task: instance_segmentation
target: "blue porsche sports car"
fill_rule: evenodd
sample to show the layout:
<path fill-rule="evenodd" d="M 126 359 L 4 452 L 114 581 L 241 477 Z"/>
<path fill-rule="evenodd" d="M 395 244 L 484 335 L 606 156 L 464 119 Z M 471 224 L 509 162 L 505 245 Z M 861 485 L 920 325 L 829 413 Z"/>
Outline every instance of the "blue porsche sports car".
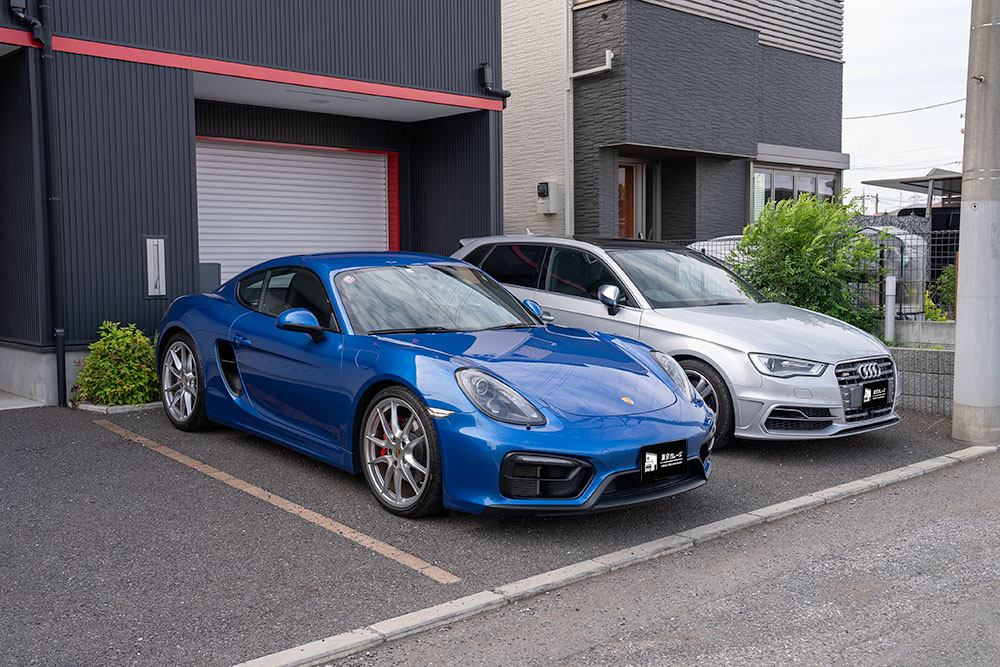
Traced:
<path fill-rule="evenodd" d="M 375 497 L 388 511 L 411 518 L 446 508 L 467 512 L 530 512 L 551 514 L 609 509 L 658 499 L 701 486 L 709 476 L 715 420 L 672 357 L 631 339 L 541 324 L 537 303 L 519 301 L 486 274 L 460 260 L 412 253 L 345 253 L 278 258 L 253 267 L 208 294 L 183 296 L 172 303 L 160 324 L 157 354 L 163 404 L 170 419 L 181 430 L 196 430 L 214 422 L 256 434 L 351 472 L 362 472 Z"/>

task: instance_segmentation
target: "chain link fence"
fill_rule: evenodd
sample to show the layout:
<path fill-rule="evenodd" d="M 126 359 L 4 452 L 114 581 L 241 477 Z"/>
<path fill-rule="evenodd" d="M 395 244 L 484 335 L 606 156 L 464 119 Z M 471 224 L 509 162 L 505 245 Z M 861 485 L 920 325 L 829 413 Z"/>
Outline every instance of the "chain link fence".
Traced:
<path fill-rule="evenodd" d="M 897 319 L 914 320 L 939 320 L 954 319 L 957 288 L 957 268 L 959 241 L 959 230 L 931 231 L 925 219 L 914 216 L 903 218 L 888 216 L 866 216 L 855 220 L 862 233 L 869 237 L 879 250 L 878 266 L 866 267 L 859 288 L 859 305 L 867 305 L 885 309 L 885 283 L 880 276 L 893 275 L 897 280 L 896 299 Z M 737 247 L 741 239 L 740 234 L 703 240 L 695 239 L 663 239 L 678 244 L 688 246 L 730 266 L 739 258 Z"/>

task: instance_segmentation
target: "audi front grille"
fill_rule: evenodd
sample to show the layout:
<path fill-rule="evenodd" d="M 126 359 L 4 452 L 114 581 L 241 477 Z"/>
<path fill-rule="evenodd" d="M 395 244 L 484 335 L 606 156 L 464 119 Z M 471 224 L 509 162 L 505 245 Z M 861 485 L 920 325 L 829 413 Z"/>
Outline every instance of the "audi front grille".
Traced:
<path fill-rule="evenodd" d="M 895 397 L 896 377 L 894 364 L 888 356 L 850 361 L 838 364 L 835 371 L 845 412 L 846 421 L 850 423 L 879 418 L 891 414 Z M 888 379 L 888 403 L 884 406 L 872 409 L 861 407 L 863 387 L 866 383 Z"/>

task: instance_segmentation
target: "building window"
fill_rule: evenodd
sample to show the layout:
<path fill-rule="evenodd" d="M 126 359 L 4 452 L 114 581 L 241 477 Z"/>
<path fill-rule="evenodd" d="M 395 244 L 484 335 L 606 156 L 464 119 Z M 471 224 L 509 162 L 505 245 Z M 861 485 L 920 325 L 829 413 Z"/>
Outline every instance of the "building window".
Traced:
<path fill-rule="evenodd" d="M 833 198 L 836 194 L 837 174 L 829 172 L 814 172 L 791 167 L 768 167 L 755 165 L 753 169 L 752 190 L 752 206 L 753 220 L 756 221 L 767 202 L 774 200 L 778 201 L 797 198 L 801 194 L 815 195 L 819 201 L 825 201 Z"/>

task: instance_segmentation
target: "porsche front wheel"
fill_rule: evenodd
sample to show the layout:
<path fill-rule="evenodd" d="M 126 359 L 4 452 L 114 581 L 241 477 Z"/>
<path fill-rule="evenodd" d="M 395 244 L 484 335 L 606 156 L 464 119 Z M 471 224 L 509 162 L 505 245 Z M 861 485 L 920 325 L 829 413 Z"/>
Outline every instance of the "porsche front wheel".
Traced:
<path fill-rule="evenodd" d="M 406 517 L 421 517 L 440 511 L 442 504 L 442 489 L 440 453 L 436 431 L 422 402 L 417 395 L 403 387 L 396 386 L 384 389 L 373 398 L 366 410 L 361 432 L 361 457 L 365 479 L 376 498 L 389 512 Z"/>

